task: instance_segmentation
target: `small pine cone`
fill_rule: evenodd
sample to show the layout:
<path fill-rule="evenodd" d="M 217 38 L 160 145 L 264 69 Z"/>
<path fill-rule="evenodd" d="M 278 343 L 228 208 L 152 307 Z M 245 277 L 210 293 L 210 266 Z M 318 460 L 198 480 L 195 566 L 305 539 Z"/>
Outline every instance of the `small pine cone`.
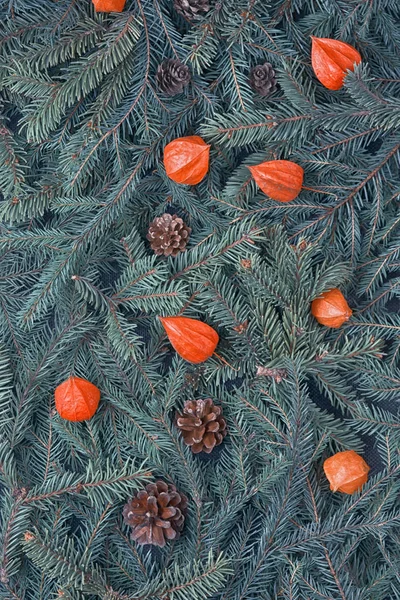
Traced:
<path fill-rule="evenodd" d="M 178 493 L 175 486 L 161 481 L 147 485 L 145 489 L 141 490 L 124 506 L 123 515 L 125 523 L 132 528 L 131 538 L 141 545 L 147 544 L 164 547 L 167 540 L 178 539 L 184 524 L 187 507 L 187 499 L 185 495 Z"/>
<path fill-rule="evenodd" d="M 193 453 L 199 453 L 203 451 L 209 453 L 217 446 L 222 443 L 223 439 L 226 435 L 226 423 L 222 416 L 222 410 L 220 406 L 215 406 L 211 398 L 206 399 L 192 400 L 185 402 L 183 414 L 177 414 L 177 426 L 181 430 L 185 443 L 191 447 Z"/>
<path fill-rule="evenodd" d="M 157 255 L 174 256 L 185 250 L 191 230 L 177 215 L 171 215 L 166 213 L 161 216 L 154 219 L 150 224 L 147 236 L 153 250 Z"/>
<path fill-rule="evenodd" d="M 201 13 L 205 13 L 209 11 L 210 7 L 209 0 L 174 0 L 173 4 L 174 10 L 180 14 L 183 18 L 189 21 L 199 17 Z"/>
<path fill-rule="evenodd" d="M 184 377 L 186 387 L 190 386 L 194 389 L 197 389 L 199 385 L 200 378 L 204 371 L 204 367 L 200 365 L 196 370 L 187 372 Z"/>
<path fill-rule="evenodd" d="M 12 493 L 13 498 L 17 501 L 21 501 L 25 499 L 28 494 L 28 489 L 24 487 L 20 488 L 15 488 Z"/>
<path fill-rule="evenodd" d="M 253 90 L 261 96 L 267 96 L 274 92 L 277 84 L 273 67 L 270 63 L 266 62 L 265 64 L 257 65 L 251 69 L 249 79 L 249 83 Z"/>
<path fill-rule="evenodd" d="M 276 383 L 280 383 L 281 381 L 287 377 L 287 373 L 286 369 L 279 369 L 271 368 L 260 366 L 259 367 L 258 365 L 256 374 L 257 376 L 261 376 L 270 377 L 276 381 Z"/>
<path fill-rule="evenodd" d="M 157 69 L 156 78 L 159 89 L 165 94 L 169 96 L 173 96 L 181 93 L 183 89 L 189 82 L 191 78 L 189 67 L 181 62 L 180 60 L 174 59 L 169 59 L 162 62 Z"/>

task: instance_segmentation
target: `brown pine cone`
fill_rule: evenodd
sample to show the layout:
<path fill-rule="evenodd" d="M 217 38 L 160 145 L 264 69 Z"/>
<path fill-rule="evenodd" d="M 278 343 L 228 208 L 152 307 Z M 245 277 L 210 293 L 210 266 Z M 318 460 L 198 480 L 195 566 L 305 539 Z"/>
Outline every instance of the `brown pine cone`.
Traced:
<path fill-rule="evenodd" d="M 172 215 L 166 213 L 161 216 L 154 219 L 150 224 L 147 236 L 153 250 L 157 255 L 174 256 L 185 250 L 191 230 L 176 214 Z"/>
<path fill-rule="evenodd" d="M 249 83 L 253 90 L 261 96 L 267 96 L 274 92 L 276 88 L 277 82 L 275 76 L 275 72 L 272 65 L 267 62 L 261 65 L 257 65 L 251 69 L 249 77 Z"/>
<path fill-rule="evenodd" d="M 175 486 L 161 481 L 147 485 L 145 489 L 140 491 L 124 506 L 123 515 L 125 523 L 132 528 L 131 537 L 140 545 L 149 544 L 164 547 L 167 540 L 178 539 L 184 524 L 187 506 L 187 499 L 185 495 L 178 493 Z"/>
<path fill-rule="evenodd" d="M 158 66 L 156 76 L 158 87 L 162 92 L 169 96 L 173 96 L 182 92 L 184 87 L 189 83 L 191 76 L 189 67 L 177 59 L 167 59 Z"/>
<path fill-rule="evenodd" d="M 183 414 L 177 414 L 177 426 L 182 432 L 183 438 L 186 444 L 191 446 L 193 453 L 199 453 L 203 451 L 207 453 L 212 452 L 213 448 L 222 443 L 223 439 L 226 435 L 226 423 L 222 416 L 222 410 L 220 406 L 215 406 L 211 398 L 206 399 L 192 400 L 185 402 Z"/>
<path fill-rule="evenodd" d="M 199 17 L 201 15 L 198 13 L 206 13 L 210 8 L 209 0 L 174 0 L 173 5 L 175 11 L 179 13 L 182 17 L 189 21 Z"/>

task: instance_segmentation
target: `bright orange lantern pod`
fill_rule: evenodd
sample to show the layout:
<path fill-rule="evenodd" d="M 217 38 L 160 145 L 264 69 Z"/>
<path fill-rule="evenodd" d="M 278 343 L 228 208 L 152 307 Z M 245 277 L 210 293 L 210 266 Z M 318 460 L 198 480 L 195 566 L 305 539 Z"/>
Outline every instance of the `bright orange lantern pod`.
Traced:
<path fill-rule="evenodd" d="M 302 189 L 304 174 L 302 167 L 293 162 L 285 160 L 274 160 L 265 162 L 248 168 L 260 189 L 268 196 L 274 200 L 282 202 L 288 202 L 296 198 Z"/>
<path fill-rule="evenodd" d="M 95 413 L 98 407 L 100 398 L 100 391 L 93 383 L 81 378 L 72 376 L 57 387 L 55 391 L 55 400 L 56 408 L 61 417 L 69 421 L 77 422 L 90 419 Z"/>
<path fill-rule="evenodd" d="M 159 317 L 162 324 L 173 347 L 182 358 L 187 361 L 196 364 L 204 362 L 213 355 L 216 347 L 219 341 L 219 335 L 212 327 L 198 320 L 185 317 L 175 316 L 173 317 Z"/>
<path fill-rule="evenodd" d="M 92 0 L 93 4 L 95 8 L 96 12 L 103 12 L 107 13 L 114 12 L 122 12 L 125 6 L 126 0 Z"/>
<path fill-rule="evenodd" d="M 350 450 L 337 453 L 325 460 L 323 467 L 326 476 L 330 484 L 330 488 L 333 492 L 337 491 L 348 494 L 352 494 L 360 490 L 363 485 L 367 482 L 370 468 L 363 458 L 354 451 Z"/>
<path fill-rule="evenodd" d="M 178 138 L 169 143 L 164 150 L 164 165 L 168 177 L 177 183 L 181 184 L 196 185 L 206 176 L 209 168 L 209 159 L 210 147 L 200 136 L 189 136 Z"/>
<path fill-rule="evenodd" d="M 352 315 L 352 311 L 343 295 L 338 288 L 334 288 L 324 293 L 313 301 L 311 305 L 311 310 L 312 314 L 320 324 L 324 325 L 331 328 L 340 328 L 345 322 L 349 320 Z"/>
<path fill-rule="evenodd" d="M 362 59 L 358 51 L 352 46 L 344 42 L 328 38 L 319 38 L 311 36 L 312 42 L 311 60 L 314 72 L 319 81 L 327 88 L 331 90 L 338 90 L 343 86 L 345 77 L 348 70 L 354 71 L 354 65 L 360 63 Z"/>

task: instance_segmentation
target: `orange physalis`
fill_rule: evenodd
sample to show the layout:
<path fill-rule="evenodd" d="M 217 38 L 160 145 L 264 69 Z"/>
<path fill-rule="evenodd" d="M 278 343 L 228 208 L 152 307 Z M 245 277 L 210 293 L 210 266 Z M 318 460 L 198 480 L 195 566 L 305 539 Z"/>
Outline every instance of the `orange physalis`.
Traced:
<path fill-rule="evenodd" d="M 302 167 L 293 162 L 285 160 L 277 160 L 273 161 L 268 161 L 248 168 L 257 184 L 264 193 L 271 198 L 277 201 L 284 202 L 288 202 L 296 198 L 300 192 L 302 187 L 304 174 Z"/>
<path fill-rule="evenodd" d="M 362 485 L 366 483 L 368 479 L 368 473 L 370 468 L 363 458 L 354 451 L 351 450 L 337 453 L 326 460 L 323 466 L 325 474 L 330 484 L 330 488 L 333 492 L 337 491 L 348 494 L 352 494 L 361 489 Z"/>
<path fill-rule="evenodd" d="M 125 6 L 126 0 L 92 0 L 93 4 L 95 8 L 96 12 L 104 12 L 108 13 L 113 12 L 122 12 Z"/>
<path fill-rule="evenodd" d="M 210 146 L 199 136 L 190 136 L 175 139 L 166 146 L 164 150 L 164 165 L 168 177 L 177 183 L 183 184 L 196 185 L 204 178 L 208 171 Z"/>
<path fill-rule="evenodd" d="M 55 400 L 56 408 L 61 417 L 67 420 L 76 422 L 90 419 L 95 413 L 98 407 L 100 396 L 100 391 L 93 383 L 81 378 L 72 376 L 57 387 L 55 391 Z"/>
<path fill-rule="evenodd" d="M 159 317 L 162 324 L 173 347 L 180 356 L 187 361 L 195 364 L 204 362 L 213 355 L 215 349 L 219 341 L 219 337 L 216 331 L 207 324 L 195 319 L 185 317 L 176 316 L 172 317 Z"/>
<path fill-rule="evenodd" d="M 319 81 L 327 88 L 331 90 L 338 90 L 343 86 L 345 77 L 348 70 L 354 71 L 354 65 L 360 63 L 362 59 L 358 51 L 352 46 L 344 42 L 328 38 L 319 38 L 311 36 L 312 42 L 311 60 L 314 72 Z"/>
<path fill-rule="evenodd" d="M 312 314 L 320 324 L 324 325 L 331 328 L 338 328 L 351 317 L 352 311 L 343 295 L 338 288 L 334 288 L 324 293 L 313 301 L 311 305 L 311 310 Z"/>

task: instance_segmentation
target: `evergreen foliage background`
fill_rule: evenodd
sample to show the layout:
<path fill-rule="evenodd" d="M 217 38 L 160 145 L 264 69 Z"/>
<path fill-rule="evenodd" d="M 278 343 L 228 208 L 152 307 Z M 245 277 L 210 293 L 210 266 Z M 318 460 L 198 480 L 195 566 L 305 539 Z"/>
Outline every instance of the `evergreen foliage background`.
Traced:
<path fill-rule="evenodd" d="M 6 600 L 90 599 L 119 600 L 234 600 L 303 599 L 378 600 L 400 598 L 399 507 L 399 423 L 396 403 L 400 389 L 400 322 L 398 314 L 400 246 L 400 64 L 400 5 L 397 0 L 217 0 L 203 18 L 187 24 L 166 0 L 128 0 L 123 14 L 96 15 L 89 0 L 0 0 L 1 21 L 0 206 L 0 325 L 2 529 L 0 595 Z M 189 497 L 189 513 L 181 540 L 161 551 L 135 547 L 121 518 L 122 507 L 134 492 L 158 477 L 174 483 Z M 174 425 L 175 413 L 188 398 L 212 397 L 226 415 L 229 435 L 211 457 L 192 456 Z M 171 349 L 156 316 L 182 314 L 206 321 L 220 332 L 219 353 L 231 366 L 213 358 L 198 367 L 183 362 Z M 163 148 L 172 138 L 197 133 L 212 145 L 210 175 L 197 187 L 178 186 L 166 177 L 162 163 Z M 340 39 L 356 46 L 364 59 L 338 93 L 324 89 L 314 77 L 310 63 L 310 35 Z M 276 158 L 289 158 L 305 168 L 305 188 L 296 200 L 284 205 L 267 199 L 252 183 L 247 166 Z M 61 420 L 54 409 L 53 389 L 73 372 L 101 388 L 101 408 L 89 422 L 74 424 Z M 351 448 L 363 454 L 373 469 L 368 483 L 354 497 L 331 493 L 322 471 L 323 460 L 333 452 Z M 166 211 L 179 214 L 193 230 L 187 251 L 175 259 L 155 258 L 144 238 L 150 220 Z M 310 301 L 323 291 L 339 285 L 354 310 L 353 318 L 338 331 L 321 328 L 310 315 Z M 159 92 L 154 79 L 158 64 L 176 56 L 191 67 L 192 81 L 182 94 L 169 99 Z M 248 85 L 249 68 L 268 60 L 274 66 L 280 87 L 268 98 L 257 97 Z M 270 375 L 256 375 L 261 365 Z"/>

